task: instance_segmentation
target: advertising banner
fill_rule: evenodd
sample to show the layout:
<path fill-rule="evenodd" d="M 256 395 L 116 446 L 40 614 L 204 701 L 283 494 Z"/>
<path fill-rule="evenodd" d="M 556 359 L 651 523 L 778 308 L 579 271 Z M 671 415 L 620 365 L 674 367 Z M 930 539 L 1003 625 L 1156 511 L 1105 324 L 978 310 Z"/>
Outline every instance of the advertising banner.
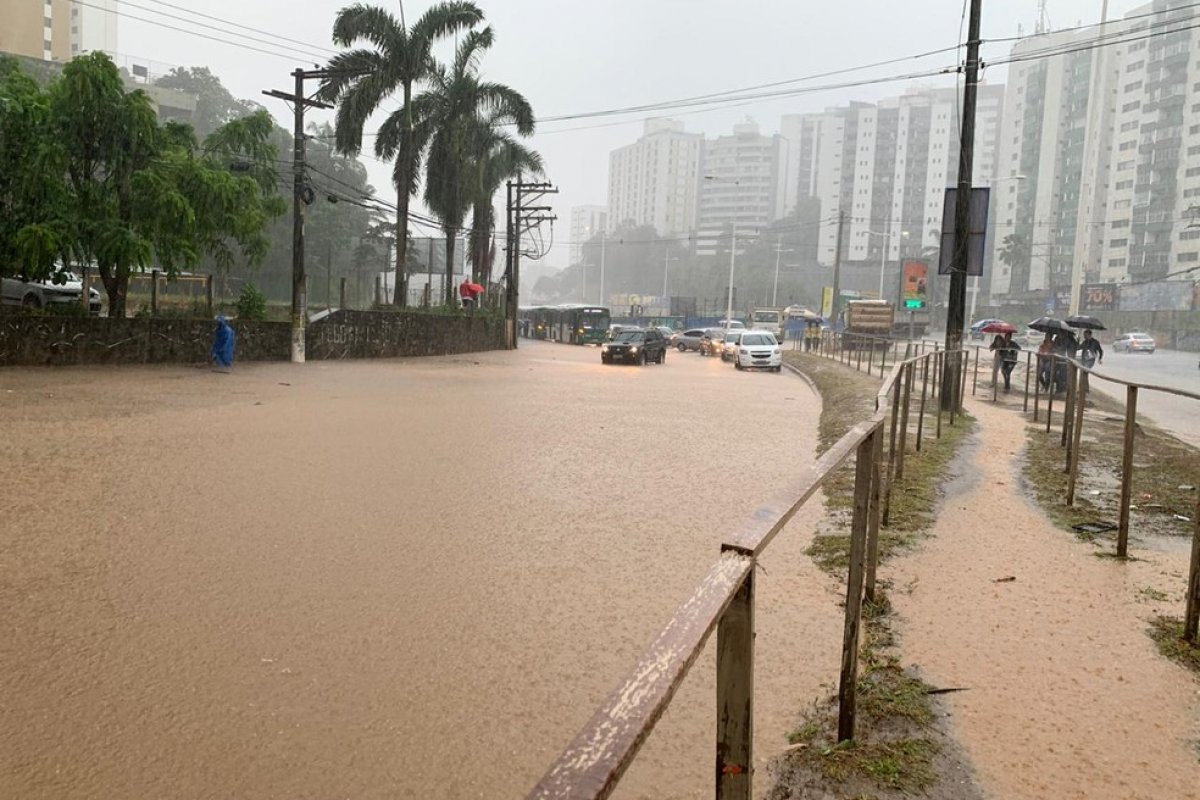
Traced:
<path fill-rule="evenodd" d="M 928 305 L 928 265 L 925 261 L 905 260 L 903 264 L 903 304 L 905 308 L 915 309 L 924 308 Z"/>
<path fill-rule="evenodd" d="M 986 242 L 986 233 L 988 221 L 989 188 L 972 188 L 970 210 L 967 276 L 982 276 Z M 948 187 L 945 191 L 938 274 L 949 275 L 953 258 L 957 189 Z"/>
<path fill-rule="evenodd" d="M 823 288 L 821 310 L 821 316 L 826 319 L 831 319 L 833 312 L 833 288 L 828 286 Z"/>
<path fill-rule="evenodd" d="M 1093 312 L 1114 311 L 1117 306 L 1117 284 L 1113 283 L 1084 285 L 1080 305 L 1082 312 Z"/>

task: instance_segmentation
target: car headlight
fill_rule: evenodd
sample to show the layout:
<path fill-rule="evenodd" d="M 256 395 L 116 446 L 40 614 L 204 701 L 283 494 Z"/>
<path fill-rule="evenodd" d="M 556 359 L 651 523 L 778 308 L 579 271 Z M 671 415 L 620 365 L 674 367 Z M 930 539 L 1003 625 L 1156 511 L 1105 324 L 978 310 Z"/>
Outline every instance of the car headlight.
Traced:
<path fill-rule="evenodd" d="M 610 348 L 609 349 L 609 345 L 605 344 L 603 345 L 602 346 L 602 352 L 608 352 Z"/>
<path fill-rule="evenodd" d="M 779 347 L 775 347 L 774 349 L 773 347 L 772 354 L 774 355 L 778 355 L 782 352 L 781 351 Z"/>
<path fill-rule="evenodd" d="M 635 346 L 634 346 L 630 348 L 631 353 L 637 354 L 639 348 Z"/>

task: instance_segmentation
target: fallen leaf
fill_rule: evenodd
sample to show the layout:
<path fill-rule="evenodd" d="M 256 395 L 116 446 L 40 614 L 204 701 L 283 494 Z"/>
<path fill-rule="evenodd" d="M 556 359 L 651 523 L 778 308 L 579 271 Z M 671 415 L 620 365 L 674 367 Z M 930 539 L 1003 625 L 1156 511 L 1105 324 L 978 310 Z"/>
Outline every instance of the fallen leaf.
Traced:
<path fill-rule="evenodd" d="M 1002 578 L 994 579 L 993 583 L 994 582 L 1000 583 L 1003 582 L 1014 582 L 1017 578 L 1014 576 L 1008 576 Z"/>

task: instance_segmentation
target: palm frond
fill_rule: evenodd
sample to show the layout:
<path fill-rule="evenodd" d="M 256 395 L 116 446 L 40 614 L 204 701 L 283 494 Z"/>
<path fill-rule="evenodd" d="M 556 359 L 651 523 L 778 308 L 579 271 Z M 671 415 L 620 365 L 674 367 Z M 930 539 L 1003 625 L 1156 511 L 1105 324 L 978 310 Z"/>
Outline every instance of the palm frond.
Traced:
<path fill-rule="evenodd" d="M 382 8 L 361 3 L 356 3 L 340 10 L 335 20 L 332 37 L 334 43 L 343 47 L 349 47 L 359 40 L 371 42 L 382 53 L 392 55 L 403 49 L 407 43 L 407 33 L 401 23 L 390 13 Z"/>
<path fill-rule="evenodd" d="M 459 45 L 451 70 L 455 76 L 464 76 L 476 74 L 478 70 L 478 62 L 483 55 L 494 43 L 494 30 L 489 26 L 480 31 L 470 31 Z"/>
<path fill-rule="evenodd" d="M 503 84 L 488 82 L 480 82 L 475 89 L 478 107 L 483 111 L 483 115 L 495 120 L 509 122 L 513 124 L 522 136 L 532 135 L 535 127 L 535 119 L 531 104 L 521 93 Z"/>
<path fill-rule="evenodd" d="M 386 60 L 379 52 L 366 49 L 356 49 L 339 53 L 331 58 L 326 67 L 332 74 L 322 82 L 315 97 L 323 102 L 338 102 L 345 93 L 366 78 L 379 82 L 384 77 L 391 78 Z M 395 90 L 397 81 L 389 80 L 391 90 Z M 366 77 L 362 73 L 367 71 Z"/>

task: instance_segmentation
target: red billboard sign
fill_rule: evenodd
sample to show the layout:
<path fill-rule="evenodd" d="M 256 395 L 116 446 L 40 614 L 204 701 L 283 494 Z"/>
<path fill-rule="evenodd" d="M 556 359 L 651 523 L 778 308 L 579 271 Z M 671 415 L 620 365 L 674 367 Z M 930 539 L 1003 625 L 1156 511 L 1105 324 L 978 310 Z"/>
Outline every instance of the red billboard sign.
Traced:
<path fill-rule="evenodd" d="M 905 307 L 926 307 L 928 302 L 927 289 L 929 268 L 927 262 L 906 259 L 903 263 L 903 299 Z M 913 305 L 917 301 L 921 301 L 919 306 Z"/>

